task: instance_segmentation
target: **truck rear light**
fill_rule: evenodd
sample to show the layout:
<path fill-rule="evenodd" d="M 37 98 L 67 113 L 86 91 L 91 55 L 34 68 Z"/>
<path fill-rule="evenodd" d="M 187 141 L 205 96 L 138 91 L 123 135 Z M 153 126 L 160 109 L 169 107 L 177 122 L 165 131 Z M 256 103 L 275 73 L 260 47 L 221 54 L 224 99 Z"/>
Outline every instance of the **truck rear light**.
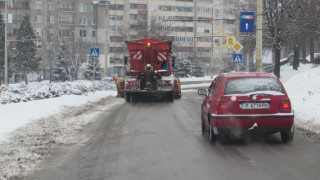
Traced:
<path fill-rule="evenodd" d="M 133 87 L 134 85 L 134 83 L 132 82 L 128 82 L 127 84 L 126 82 L 126 87 Z"/>
<path fill-rule="evenodd" d="M 289 98 L 285 97 L 287 98 L 282 98 L 280 101 L 280 110 L 288 111 L 291 110 L 291 104 Z"/>
<path fill-rule="evenodd" d="M 225 110 L 229 109 L 229 101 L 227 99 L 219 98 L 218 100 L 218 104 L 217 109 L 220 110 Z"/>

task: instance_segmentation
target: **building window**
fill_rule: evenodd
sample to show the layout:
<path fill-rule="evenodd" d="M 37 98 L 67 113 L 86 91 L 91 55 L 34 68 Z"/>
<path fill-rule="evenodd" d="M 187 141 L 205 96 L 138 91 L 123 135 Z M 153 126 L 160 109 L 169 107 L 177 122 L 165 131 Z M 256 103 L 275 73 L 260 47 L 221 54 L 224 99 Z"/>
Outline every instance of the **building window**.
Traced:
<path fill-rule="evenodd" d="M 110 29 L 111 32 L 122 32 L 123 30 L 123 26 L 111 26 Z"/>
<path fill-rule="evenodd" d="M 82 25 L 87 25 L 87 17 L 79 17 L 79 24 Z"/>
<path fill-rule="evenodd" d="M 63 24 L 72 24 L 73 22 L 73 20 L 71 16 L 60 16 L 59 19 L 60 23 Z"/>
<path fill-rule="evenodd" d="M 55 3 L 53 2 L 48 2 L 47 5 L 47 9 L 50 10 L 55 10 Z"/>
<path fill-rule="evenodd" d="M 42 23 L 42 16 L 40 15 L 35 15 L 34 18 L 34 22 L 37 23 Z"/>
<path fill-rule="evenodd" d="M 87 4 L 81 3 L 79 5 L 79 11 L 82 12 L 87 12 Z"/>
<path fill-rule="evenodd" d="M 96 37 L 96 30 L 92 30 L 92 37 Z"/>
<path fill-rule="evenodd" d="M 155 12 L 157 9 L 157 7 L 153 5 L 151 7 L 150 5 L 150 10 L 151 12 Z"/>
<path fill-rule="evenodd" d="M 215 44 L 220 44 L 220 39 L 215 39 Z"/>
<path fill-rule="evenodd" d="M 71 31 L 68 29 L 60 29 L 59 33 L 61 37 L 70 37 L 71 35 Z"/>
<path fill-rule="evenodd" d="M 35 1 L 34 4 L 34 9 L 42 10 L 42 2 Z"/>
<path fill-rule="evenodd" d="M 54 38 L 54 29 L 48 29 L 47 31 L 47 35 L 49 40 L 53 40 Z"/>
<path fill-rule="evenodd" d="M 109 10 L 124 10 L 124 5 L 118 4 L 113 4 L 109 5 Z"/>
<path fill-rule="evenodd" d="M 92 23 L 92 25 L 96 25 L 96 18 L 94 17 L 92 17 L 91 25 Z"/>
<path fill-rule="evenodd" d="M 204 33 L 210 33 L 210 29 L 204 29 Z"/>
<path fill-rule="evenodd" d="M 86 37 L 86 30 L 80 30 L 80 37 Z"/>
<path fill-rule="evenodd" d="M 41 41 L 37 41 L 35 42 L 36 46 L 37 49 L 41 49 L 42 47 L 42 42 Z"/>
<path fill-rule="evenodd" d="M 91 12 L 97 12 L 97 5 L 95 4 L 91 6 Z"/>
<path fill-rule="evenodd" d="M 59 10 L 64 11 L 73 11 L 74 9 L 73 10 L 73 5 L 70 3 L 63 3 L 63 1 L 60 5 L 60 6 L 61 9 Z"/>
<path fill-rule="evenodd" d="M 115 15 L 110 15 L 109 19 L 111 20 L 109 21 L 123 21 L 123 16 Z"/>
<path fill-rule="evenodd" d="M 130 3 L 130 9 L 131 9 L 146 10 L 147 8 L 147 4 L 136 4 Z"/>
<path fill-rule="evenodd" d="M 34 33 L 37 37 L 41 37 L 42 35 L 42 29 L 40 28 L 36 28 L 34 29 Z"/>
<path fill-rule="evenodd" d="M 53 24 L 55 23 L 55 17 L 53 16 L 47 16 L 47 22 Z"/>
<path fill-rule="evenodd" d="M 124 37 L 122 36 L 111 36 L 110 38 L 110 42 L 124 42 Z"/>

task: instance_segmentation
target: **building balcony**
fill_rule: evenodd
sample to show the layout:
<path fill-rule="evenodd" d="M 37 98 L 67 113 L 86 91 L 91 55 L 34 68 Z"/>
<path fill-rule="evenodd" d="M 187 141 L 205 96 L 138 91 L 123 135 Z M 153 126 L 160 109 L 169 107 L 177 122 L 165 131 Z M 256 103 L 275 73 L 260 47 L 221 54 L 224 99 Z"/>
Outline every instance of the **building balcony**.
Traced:
<path fill-rule="evenodd" d="M 74 21 L 59 21 L 59 24 L 62 25 L 74 25 Z"/>
<path fill-rule="evenodd" d="M 17 6 L 13 5 L 15 6 L 8 6 L 9 11 L 11 9 L 19 9 L 26 10 L 30 10 L 30 7 L 26 6 Z M 5 7 L 6 6 L 2 5 L 1 4 L 0 9 L 4 9 Z"/>
<path fill-rule="evenodd" d="M 60 12 L 75 12 L 74 8 L 60 8 Z"/>

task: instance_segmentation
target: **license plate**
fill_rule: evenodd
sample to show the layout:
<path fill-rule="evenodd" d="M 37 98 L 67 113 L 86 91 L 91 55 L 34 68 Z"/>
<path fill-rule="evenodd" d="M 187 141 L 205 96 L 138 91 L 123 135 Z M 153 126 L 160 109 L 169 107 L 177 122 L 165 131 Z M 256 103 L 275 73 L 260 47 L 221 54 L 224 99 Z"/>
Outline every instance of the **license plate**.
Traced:
<path fill-rule="evenodd" d="M 251 103 L 247 102 L 249 103 L 244 103 L 240 104 L 240 108 L 243 109 L 269 109 L 270 107 L 269 103 L 267 102 Z"/>

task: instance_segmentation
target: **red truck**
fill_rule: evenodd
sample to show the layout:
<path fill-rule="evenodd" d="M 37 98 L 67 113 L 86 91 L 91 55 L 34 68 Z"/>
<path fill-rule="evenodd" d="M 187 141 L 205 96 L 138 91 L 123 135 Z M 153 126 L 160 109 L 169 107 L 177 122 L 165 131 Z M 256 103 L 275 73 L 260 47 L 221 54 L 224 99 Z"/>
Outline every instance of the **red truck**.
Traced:
<path fill-rule="evenodd" d="M 175 62 L 175 58 L 171 56 L 171 52 L 172 42 L 155 39 L 139 39 L 141 40 L 126 41 L 127 47 L 129 54 L 129 64 L 128 61 L 128 57 L 125 57 L 124 63 L 127 65 L 126 76 L 123 78 L 117 78 L 116 82 L 118 90 L 118 94 L 126 99 L 127 102 L 134 101 L 142 98 L 149 97 L 158 97 L 160 96 L 164 99 L 172 103 L 175 97 L 181 97 L 181 88 L 180 84 L 179 77 L 173 75 L 171 67 L 174 67 Z"/>

